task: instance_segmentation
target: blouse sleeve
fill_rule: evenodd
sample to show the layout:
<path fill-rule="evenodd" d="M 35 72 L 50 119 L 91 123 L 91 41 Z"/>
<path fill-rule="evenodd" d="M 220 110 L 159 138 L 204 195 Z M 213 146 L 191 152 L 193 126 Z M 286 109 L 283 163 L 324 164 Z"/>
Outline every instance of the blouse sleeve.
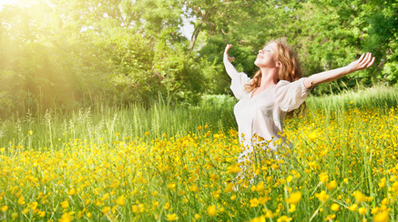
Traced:
<path fill-rule="evenodd" d="M 287 112 L 289 112 L 300 107 L 300 106 L 305 100 L 311 89 L 307 89 L 304 85 L 304 79 L 306 78 L 300 78 L 300 79 L 294 82 L 290 82 L 282 80 L 279 82 L 282 82 L 278 88 L 276 92 L 276 100 L 278 103 L 282 111 Z"/>
<path fill-rule="evenodd" d="M 232 78 L 230 89 L 231 89 L 235 97 L 239 100 L 241 99 L 244 94 L 246 94 L 246 93 L 244 89 L 245 84 L 249 83 L 251 79 L 244 73 L 242 72 L 240 72 L 236 77 Z"/>

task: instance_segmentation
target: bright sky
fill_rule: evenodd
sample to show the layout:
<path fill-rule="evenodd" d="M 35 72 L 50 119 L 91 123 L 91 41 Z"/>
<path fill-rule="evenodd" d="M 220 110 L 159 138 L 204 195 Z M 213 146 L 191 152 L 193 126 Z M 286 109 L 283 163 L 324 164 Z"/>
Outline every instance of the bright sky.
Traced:
<path fill-rule="evenodd" d="M 3 5 L 6 4 L 13 4 L 18 3 L 18 0 L 0 0 L 0 10 L 1 10 Z"/>
<path fill-rule="evenodd" d="M 18 2 L 18 0 L 0 0 L 0 5 L 7 4 L 13 4 Z"/>

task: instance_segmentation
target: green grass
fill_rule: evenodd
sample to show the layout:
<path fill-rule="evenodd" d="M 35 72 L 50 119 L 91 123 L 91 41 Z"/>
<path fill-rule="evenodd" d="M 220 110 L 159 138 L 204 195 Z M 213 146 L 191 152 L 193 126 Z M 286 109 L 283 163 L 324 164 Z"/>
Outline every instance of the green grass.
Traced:
<path fill-rule="evenodd" d="M 66 139 L 72 140 L 75 138 L 90 141 L 96 138 L 95 134 L 101 134 L 104 141 L 113 142 L 109 140 L 118 132 L 120 140 L 130 141 L 138 137 L 144 137 L 145 132 L 150 132 L 149 138 L 161 138 L 164 133 L 168 136 L 179 135 L 185 135 L 190 132 L 195 132 L 199 126 L 209 125 L 213 132 L 226 132 L 231 128 L 237 128 L 233 112 L 233 107 L 237 100 L 231 96 L 221 95 L 217 96 L 205 96 L 199 106 L 185 106 L 171 107 L 161 103 L 153 104 L 149 109 L 137 104 L 122 108 L 99 106 L 93 112 L 90 108 L 77 110 L 70 113 L 63 113 L 55 109 L 46 111 L 43 115 L 35 116 L 28 112 L 22 118 L 16 114 L 0 121 L 0 147 L 5 147 L 10 144 L 33 148 L 46 148 L 60 149 L 65 145 Z M 338 112 L 352 106 L 366 109 L 371 107 L 380 109 L 380 113 L 388 107 L 398 106 L 398 89 L 393 87 L 378 86 L 372 88 L 355 91 L 342 92 L 342 94 L 319 97 L 310 96 L 307 100 L 307 109 L 325 110 L 329 114 Z M 33 132 L 31 136 L 28 132 Z"/>

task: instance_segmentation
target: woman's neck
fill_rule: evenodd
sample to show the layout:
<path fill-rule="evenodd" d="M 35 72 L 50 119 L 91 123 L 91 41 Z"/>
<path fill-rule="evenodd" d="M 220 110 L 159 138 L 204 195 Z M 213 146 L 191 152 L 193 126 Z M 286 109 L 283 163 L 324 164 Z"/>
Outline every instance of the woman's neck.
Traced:
<path fill-rule="evenodd" d="M 257 88 L 261 89 L 264 89 L 269 87 L 278 83 L 278 69 L 274 68 L 262 68 L 261 71 L 262 75 L 261 79 L 261 83 L 259 87 Z"/>

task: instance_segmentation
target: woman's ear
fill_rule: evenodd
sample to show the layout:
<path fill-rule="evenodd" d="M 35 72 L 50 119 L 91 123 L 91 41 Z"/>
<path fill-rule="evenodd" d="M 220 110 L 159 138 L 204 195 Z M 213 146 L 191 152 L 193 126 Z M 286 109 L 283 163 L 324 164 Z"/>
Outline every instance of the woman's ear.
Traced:
<path fill-rule="evenodd" d="M 277 68 L 281 67 L 281 62 L 280 61 L 276 61 L 276 66 Z"/>

